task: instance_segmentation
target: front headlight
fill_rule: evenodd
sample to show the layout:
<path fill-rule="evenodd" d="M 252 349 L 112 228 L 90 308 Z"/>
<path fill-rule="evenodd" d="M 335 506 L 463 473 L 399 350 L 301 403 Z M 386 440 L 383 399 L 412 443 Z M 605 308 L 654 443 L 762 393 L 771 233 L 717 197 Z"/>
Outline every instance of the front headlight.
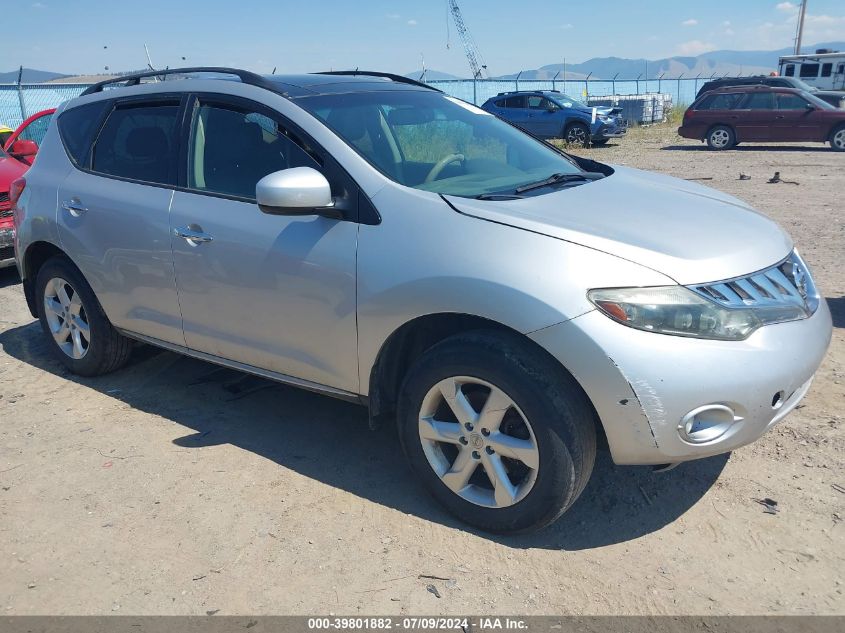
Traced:
<path fill-rule="evenodd" d="M 663 287 L 598 289 L 588 291 L 588 298 L 602 313 L 625 325 L 642 330 L 666 334 L 720 340 L 744 340 L 755 330 L 763 325 L 804 318 L 808 316 L 805 308 L 799 305 L 790 304 L 752 308 L 725 308 L 682 286 L 667 286 Z"/>

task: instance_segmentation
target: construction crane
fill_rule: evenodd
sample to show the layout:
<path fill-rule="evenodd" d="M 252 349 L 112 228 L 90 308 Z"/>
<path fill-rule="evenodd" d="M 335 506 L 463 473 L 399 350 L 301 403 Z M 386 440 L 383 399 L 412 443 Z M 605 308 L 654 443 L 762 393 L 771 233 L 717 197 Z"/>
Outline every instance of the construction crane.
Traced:
<path fill-rule="evenodd" d="M 464 22 L 462 14 L 456 0 L 447 0 L 447 7 L 454 21 L 456 29 L 463 45 L 465 54 L 469 63 L 474 79 L 484 78 L 487 73 L 487 67 L 474 40 L 468 30 Z M 447 48 L 449 47 L 448 34 L 448 15 L 447 18 Z"/>

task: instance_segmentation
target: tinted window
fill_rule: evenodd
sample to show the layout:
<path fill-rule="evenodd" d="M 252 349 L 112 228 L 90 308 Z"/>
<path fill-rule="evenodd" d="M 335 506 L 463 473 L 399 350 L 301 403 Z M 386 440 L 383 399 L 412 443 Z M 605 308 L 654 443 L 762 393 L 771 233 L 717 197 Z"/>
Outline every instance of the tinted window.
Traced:
<path fill-rule="evenodd" d="M 741 94 L 715 94 L 705 97 L 696 108 L 698 110 L 729 110 L 734 108 L 743 95 Z"/>
<path fill-rule="evenodd" d="M 173 155 L 177 150 L 176 136 L 178 124 L 179 104 L 175 103 L 133 104 L 119 106 L 109 115 L 93 149 L 92 169 L 99 173 L 158 184 L 176 184 L 171 169 Z"/>
<path fill-rule="evenodd" d="M 753 93 L 748 95 L 746 100 L 742 106 L 743 109 L 756 110 L 768 110 L 773 109 L 774 105 L 773 100 L 773 94 L 769 92 L 760 92 L 758 93 Z"/>
<path fill-rule="evenodd" d="M 513 96 L 515 97 L 510 97 L 505 100 L 505 107 L 510 108 L 526 108 L 526 98 L 523 96 Z"/>
<path fill-rule="evenodd" d="M 106 109 L 112 105 L 107 101 L 100 101 L 67 110 L 58 118 L 58 129 L 66 150 L 73 163 L 81 167 L 87 167 L 90 147 Z"/>
<path fill-rule="evenodd" d="M 814 78 L 818 76 L 819 70 L 819 63 L 802 63 L 800 69 L 800 77 L 805 78 Z"/>
<path fill-rule="evenodd" d="M 783 93 L 779 93 L 775 95 L 776 109 L 781 110 L 802 110 L 806 108 L 809 102 L 798 95 Z"/>
<path fill-rule="evenodd" d="M 321 166 L 302 147 L 305 143 L 283 128 L 274 120 L 263 114 L 224 105 L 202 105 L 195 112 L 189 144 L 188 184 L 189 188 L 251 199 L 255 199 L 255 184 L 266 175 L 279 170 L 295 167 L 306 166 L 316 168 Z"/>
<path fill-rule="evenodd" d="M 824 77 L 830 77 L 832 73 L 833 64 L 831 63 L 825 63 L 822 65 L 821 72 L 821 76 Z"/>
<path fill-rule="evenodd" d="M 793 77 L 794 75 L 794 68 L 795 70 L 794 64 L 787 64 L 785 68 L 784 75 L 789 77 Z"/>

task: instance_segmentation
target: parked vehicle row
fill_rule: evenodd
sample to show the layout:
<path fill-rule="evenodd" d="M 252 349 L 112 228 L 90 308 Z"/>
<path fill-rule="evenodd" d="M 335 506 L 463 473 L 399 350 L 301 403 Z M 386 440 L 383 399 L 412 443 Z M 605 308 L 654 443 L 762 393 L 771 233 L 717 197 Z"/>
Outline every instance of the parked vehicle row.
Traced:
<path fill-rule="evenodd" d="M 15 130 L 0 126 L 0 199 L 0 268 L 14 266 L 14 229 L 10 198 L 11 194 L 10 190 L 13 182 L 25 173 L 32 163 L 49 124 L 50 119 L 55 110 L 49 109 L 38 113 L 28 118 Z"/>
<path fill-rule="evenodd" d="M 837 108 L 845 108 L 845 90 L 822 90 L 809 84 L 802 80 L 792 76 L 761 76 L 724 78 L 708 81 L 699 89 L 696 99 L 708 92 L 731 87 L 762 85 L 777 88 L 790 88 L 805 91 Z"/>
<path fill-rule="evenodd" d="M 845 152 L 845 110 L 836 108 L 805 91 L 787 88 L 775 88 L 763 85 L 727 87 L 704 93 L 686 110 L 682 124 L 677 131 L 681 137 L 705 141 L 712 150 L 725 150 L 747 141 L 772 142 L 828 142 L 833 150 Z"/>
<path fill-rule="evenodd" d="M 135 340 L 368 406 L 372 427 L 395 423 L 410 467 L 431 494 L 456 516 L 487 531 L 514 532 L 542 528 L 570 508 L 589 482 L 600 437 L 618 464 L 665 465 L 722 453 L 752 442 L 795 408 L 807 392 L 831 338 L 831 316 L 791 239 L 778 225 L 731 196 L 694 183 L 568 155 L 503 122 L 489 112 L 402 76 L 363 72 L 270 76 L 216 68 L 149 72 L 99 84 L 60 108 L 43 139 L 36 163 L 13 187 L 17 262 L 27 303 L 57 358 L 77 375 L 92 376 L 114 371 L 127 362 Z M 146 76 L 173 73 L 184 78 L 143 84 Z"/>
<path fill-rule="evenodd" d="M 619 114 L 619 108 L 601 107 L 591 107 L 558 91 L 516 91 L 500 93 L 483 103 L 482 108 L 518 126 L 533 135 L 544 139 L 559 138 L 574 146 L 601 145 L 605 144 L 611 139 L 623 137 L 627 132 L 627 124 Z"/>

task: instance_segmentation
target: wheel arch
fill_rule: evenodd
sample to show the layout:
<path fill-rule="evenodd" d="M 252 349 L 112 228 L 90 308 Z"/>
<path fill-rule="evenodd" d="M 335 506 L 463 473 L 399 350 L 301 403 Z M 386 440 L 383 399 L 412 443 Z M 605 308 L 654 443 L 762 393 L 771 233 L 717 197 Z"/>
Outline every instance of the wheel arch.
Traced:
<path fill-rule="evenodd" d="M 22 267 L 21 274 L 24 292 L 28 308 L 33 317 L 38 318 L 37 308 L 34 295 L 36 278 L 41 267 L 51 258 L 57 256 L 63 256 L 73 263 L 64 251 L 53 243 L 45 241 L 36 241 L 28 246 L 21 260 Z"/>
<path fill-rule="evenodd" d="M 710 134 L 715 128 L 720 127 L 725 127 L 729 129 L 732 133 L 734 137 L 735 144 L 739 142 L 740 140 L 736 127 L 733 124 L 724 122 L 718 122 L 712 124 L 707 127 L 702 140 L 706 141 Z"/>
<path fill-rule="evenodd" d="M 592 410 L 593 420 L 600 446 L 607 446 L 605 431 L 591 400 L 569 370 L 536 341 L 512 328 L 499 322 L 475 315 L 460 313 L 435 313 L 417 317 L 403 324 L 390 334 L 382 345 L 370 372 L 367 402 L 369 408 L 370 428 L 376 429 L 395 416 L 399 393 L 404 379 L 414 362 L 428 349 L 449 337 L 474 331 L 494 331 L 506 336 L 516 338 L 539 353 L 546 356 L 573 378 L 573 383 L 581 389 Z"/>

